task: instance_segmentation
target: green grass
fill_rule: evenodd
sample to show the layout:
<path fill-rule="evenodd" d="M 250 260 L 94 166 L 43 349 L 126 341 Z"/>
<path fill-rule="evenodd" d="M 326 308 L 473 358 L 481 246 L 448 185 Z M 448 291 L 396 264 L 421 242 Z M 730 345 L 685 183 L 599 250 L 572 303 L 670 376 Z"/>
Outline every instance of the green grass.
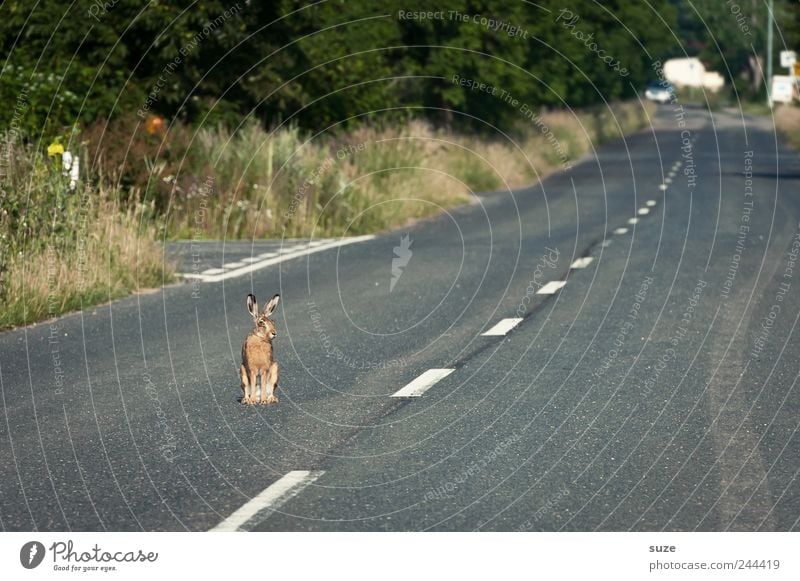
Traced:
<path fill-rule="evenodd" d="M 127 295 L 140 289 L 156 287 L 175 279 L 172 267 L 162 262 L 162 251 L 152 217 L 152 209 L 132 200 L 121 206 L 118 191 L 83 183 L 71 192 L 56 159 L 48 159 L 36 154 L 28 147 L 15 144 L 5 139 L 8 170 L 2 177 L 0 196 L 0 237 L 3 243 L 0 249 L 0 329 L 32 323 Z"/>
<path fill-rule="evenodd" d="M 774 114 L 775 122 L 777 130 L 781 133 L 788 143 L 795 148 L 800 149 L 800 107 L 793 105 L 780 105 L 775 107 Z"/>
<path fill-rule="evenodd" d="M 744 114 L 763 116 L 772 114 L 772 109 L 763 101 L 756 102 L 743 100 L 741 103 L 741 110 Z"/>
<path fill-rule="evenodd" d="M 132 116 L 107 125 L 104 121 L 84 131 L 82 182 L 70 193 L 59 166 L 59 160 L 5 139 L 0 203 L 0 328 L 28 324 L 174 281 L 174 266 L 164 262 L 161 238 L 236 239 L 355 235 L 386 230 L 467 202 L 475 192 L 520 187 L 561 168 L 600 143 L 644 127 L 648 114 L 635 103 L 619 103 L 607 108 L 572 112 L 558 111 L 541 113 L 538 125 L 521 122 L 515 143 L 438 129 L 418 120 L 399 127 L 380 128 L 364 126 L 346 133 L 324 134 L 313 139 L 292 126 L 269 131 L 252 121 L 234 131 L 221 127 L 192 128 L 178 124 L 163 133 L 149 133 Z"/>
<path fill-rule="evenodd" d="M 741 110 L 746 114 L 758 116 L 773 117 L 776 129 L 792 147 L 800 149 L 800 109 L 797 105 L 775 104 L 774 108 L 770 108 L 765 102 L 761 101 L 756 102 L 748 101 L 742 101 Z"/>
<path fill-rule="evenodd" d="M 87 131 L 91 150 L 104 161 L 105 174 L 142 189 L 144 198 L 153 201 L 168 236 L 175 238 L 237 239 L 321 236 L 368 233 L 384 230 L 467 201 L 472 193 L 529 184 L 533 176 L 548 174 L 587 152 L 590 147 L 642 127 L 648 115 L 634 102 L 576 112 L 556 111 L 539 115 L 539 126 L 521 119 L 516 143 L 437 129 L 422 121 L 412 121 L 401 127 L 361 127 L 342 134 L 326 132 L 312 137 L 286 125 L 271 132 L 254 122 L 244 122 L 235 132 L 221 127 L 203 127 L 194 131 L 180 124 L 156 135 L 147 134 L 135 119 L 125 119 Z"/>

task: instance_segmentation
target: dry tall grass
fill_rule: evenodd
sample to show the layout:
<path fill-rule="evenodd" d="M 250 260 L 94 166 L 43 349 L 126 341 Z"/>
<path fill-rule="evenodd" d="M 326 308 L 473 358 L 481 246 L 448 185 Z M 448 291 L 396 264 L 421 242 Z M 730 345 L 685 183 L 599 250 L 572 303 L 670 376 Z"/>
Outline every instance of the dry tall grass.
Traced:
<path fill-rule="evenodd" d="M 176 237 L 257 238 L 332 236 L 380 231 L 467 201 L 473 193 L 523 186 L 569 164 L 596 145 L 643 127 L 647 116 L 637 103 L 620 103 L 607 108 L 575 112 L 561 111 L 523 116 L 514 139 L 491 139 L 437 129 L 422 121 L 413 121 L 402 127 L 383 129 L 363 127 L 345 134 L 308 138 L 292 127 L 269 132 L 253 122 L 233 133 L 223 128 L 201 128 L 192 136 L 180 131 L 164 135 L 158 151 L 170 150 L 172 162 L 148 164 L 154 169 L 148 192 L 166 209 L 167 231 Z"/>
<path fill-rule="evenodd" d="M 793 147 L 800 148 L 800 107 L 789 105 L 780 105 L 775 109 L 774 116 L 777 129 Z"/>
<path fill-rule="evenodd" d="M 195 131 L 180 124 L 160 134 L 146 134 L 140 123 L 127 135 L 122 124 L 101 124 L 85 133 L 89 147 L 82 182 L 70 193 L 57 161 L 5 138 L 0 162 L 0 328 L 41 320 L 173 280 L 172 266 L 164 263 L 160 236 L 200 238 L 265 238 L 350 235 L 381 231 L 468 201 L 474 193 L 522 186 L 570 164 L 597 144 L 643 127 L 648 117 L 636 102 L 596 110 L 523 115 L 513 140 L 465 135 L 435 128 L 418 120 L 396 128 L 362 127 L 346 133 L 310 138 L 291 126 L 270 132 L 251 122 L 234 131 L 205 127 Z"/>
<path fill-rule="evenodd" d="M 139 289 L 156 287 L 175 278 L 171 265 L 163 263 L 163 252 L 152 217 L 152 209 L 131 201 L 120 207 L 119 193 L 102 186 L 80 183 L 73 192 L 68 189 L 67 180 L 61 175 L 57 159 L 45 159 L 26 148 L 6 139 L 4 143 L 4 170 L 0 195 L 0 236 L 3 242 L 0 252 L 0 329 L 50 318 L 128 294 Z"/>

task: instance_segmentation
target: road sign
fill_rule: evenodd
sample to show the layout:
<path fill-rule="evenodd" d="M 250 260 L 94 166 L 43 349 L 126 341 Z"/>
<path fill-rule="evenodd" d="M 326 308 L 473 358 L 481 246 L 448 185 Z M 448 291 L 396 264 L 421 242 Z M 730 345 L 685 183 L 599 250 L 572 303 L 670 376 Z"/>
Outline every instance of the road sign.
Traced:
<path fill-rule="evenodd" d="M 793 77 L 782 75 L 773 75 L 771 98 L 773 102 L 792 103 L 793 91 L 794 82 Z"/>
<path fill-rule="evenodd" d="M 797 59 L 795 51 L 781 51 L 780 56 L 780 62 L 781 66 L 787 68 L 791 68 L 795 63 Z"/>

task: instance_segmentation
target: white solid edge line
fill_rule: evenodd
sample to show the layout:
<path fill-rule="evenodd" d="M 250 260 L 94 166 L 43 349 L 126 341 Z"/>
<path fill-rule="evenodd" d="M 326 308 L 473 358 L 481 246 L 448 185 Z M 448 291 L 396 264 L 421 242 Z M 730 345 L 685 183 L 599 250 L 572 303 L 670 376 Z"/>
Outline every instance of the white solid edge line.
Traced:
<path fill-rule="evenodd" d="M 575 260 L 570 266 L 571 269 L 582 269 L 587 267 L 593 261 L 593 257 L 582 257 Z"/>
<path fill-rule="evenodd" d="M 503 336 L 505 335 L 519 324 L 524 319 L 520 318 L 506 318 L 503 319 L 486 332 L 481 335 L 484 336 Z"/>
<path fill-rule="evenodd" d="M 267 509 L 273 510 L 278 508 L 324 474 L 324 471 L 314 471 L 296 470 L 288 473 L 272 484 L 211 530 L 211 532 L 228 532 L 237 531 L 249 521 L 261 512 Z"/>
<path fill-rule="evenodd" d="M 448 367 L 443 369 L 429 369 L 400 390 L 390 396 L 399 398 L 418 397 L 439 381 L 456 370 Z"/>
<path fill-rule="evenodd" d="M 613 233 L 617 235 L 621 235 L 627 233 L 629 229 L 621 227 L 614 230 Z"/>
<path fill-rule="evenodd" d="M 657 205 L 657 202 L 654 200 L 648 200 L 645 204 L 649 207 L 653 207 Z"/>
<path fill-rule="evenodd" d="M 560 289 L 566 284 L 566 281 L 550 281 L 538 290 L 536 294 L 553 294 Z"/>
<path fill-rule="evenodd" d="M 375 235 L 365 235 L 351 238 L 346 238 L 332 242 L 328 244 L 310 248 L 305 248 L 290 254 L 286 254 L 247 265 L 221 274 L 212 276 L 188 274 L 181 274 L 186 278 L 197 278 L 205 282 L 216 282 L 244 275 L 294 258 L 311 254 L 333 248 L 374 239 Z"/>

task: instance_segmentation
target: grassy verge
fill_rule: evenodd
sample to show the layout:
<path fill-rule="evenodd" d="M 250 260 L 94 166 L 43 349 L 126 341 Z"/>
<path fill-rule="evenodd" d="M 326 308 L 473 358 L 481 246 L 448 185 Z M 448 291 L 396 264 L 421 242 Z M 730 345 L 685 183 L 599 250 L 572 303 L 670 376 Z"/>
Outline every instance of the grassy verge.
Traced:
<path fill-rule="evenodd" d="M 167 234 L 179 238 L 264 238 L 351 235 L 381 231 L 467 201 L 471 193 L 525 185 L 568 164 L 600 143 L 641 128 L 647 121 L 647 112 L 636 103 L 623 103 L 593 110 L 520 115 L 520 124 L 510 141 L 437 129 L 417 120 L 400 127 L 379 128 L 367 126 L 345 133 L 324 133 L 313 137 L 285 127 L 271 133 L 255 123 L 247 123 L 234 132 L 221 128 L 203 127 L 193 133 L 183 126 L 152 133 L 126 130 L 124 121 L 94 129 L 89 139 L 94 152 L 99 152 L 116 179 L 141 186 L 163 217 Z"/>
<path fill-rule="evenodd" d="M 6 138 L 3 144 L 5 165 L 0 197 L 0 329 L 27 324 L 127 295 L 142 288 L 155 287 L 174 278 L 171 267 L 162 263 L 163 257 L 150 209 L 136 203 L 120 204 L 120 192 L 107 187 L 81 183 L 71 192 L 55 160 L 44 158 Z"/>
<path fill-rule="evenodd" d="M 800 149 L 800 107 L 794 105 L 776 104 L 773 109 L 762 99 L 757 101 L 745 99 L 736 102 L 723 92 L 722 94 L 714 96 L 714 101 L 709 101 L 711 111 L 725 107 L 726 112 L 733 114 L 743 113 L 747 115 L 762 117 L 770 117 L 774 119 L 775 129 L 780 133 L 792 147 Z M 683 93 L 684 102 L 692 102 L 687 93 Z M 696 97 L 696 93 L 692 94 Z"/>
<path fill-rule="evenodd" d="M 800 149 L 800 107 L 788 105 L 780 105 L 775 108 L 774 117 L 777 130 L 782 134 L 789 144 L 796 148 Z"/>
<path fill-rule="evenodd" d="M 741 111 L 745 114 L 759 116 L 771 115 L 772 111 L 765 101 L 755 101 L 741 100 Z"/>
<path fill-rule="evenodd" d="M 774 121 L 777 132 L 782 135 L 791 146 L 800 150 L 800 107 L 794 105 L 776 104 L 774 108 L 770 108 L 767 104 L 761 101 L 757 102 L 743 101 L 741 109 L 746 114 L 768 117 L 772 117 Z"/>
<path fill-rule="evenodd" d="M 169 127 L 130 118 L 89 128 L 81 137 L 84 141 L 82 180 L 72 192 L 60 169 L 60 157 L 50 158 L 7 137 L 3 143 L 0 183 L 0 329 L 35 322 L 173 281 L 173 267 L 165 262 L 159 237 L 204 239 L 266 238 L 351 235 L 382 231 L 468 201 L 474 192 L 520 187 L 564 167 L 600 143 L 637 130 L 646 124 L 648 113 L 636 103 L 620 103 L 607 108 L 568 113 L 564 111 L 523 115 L 513 139 L 500 140 L 439 129 L 417 120 L 400 127 L 379 128 L 366 126 L 347 132 L 309 136 L 290 126 L 271 132 L 252 122 L 234 130 L 205 127 L 195 131 L 184 125 Z"/>

